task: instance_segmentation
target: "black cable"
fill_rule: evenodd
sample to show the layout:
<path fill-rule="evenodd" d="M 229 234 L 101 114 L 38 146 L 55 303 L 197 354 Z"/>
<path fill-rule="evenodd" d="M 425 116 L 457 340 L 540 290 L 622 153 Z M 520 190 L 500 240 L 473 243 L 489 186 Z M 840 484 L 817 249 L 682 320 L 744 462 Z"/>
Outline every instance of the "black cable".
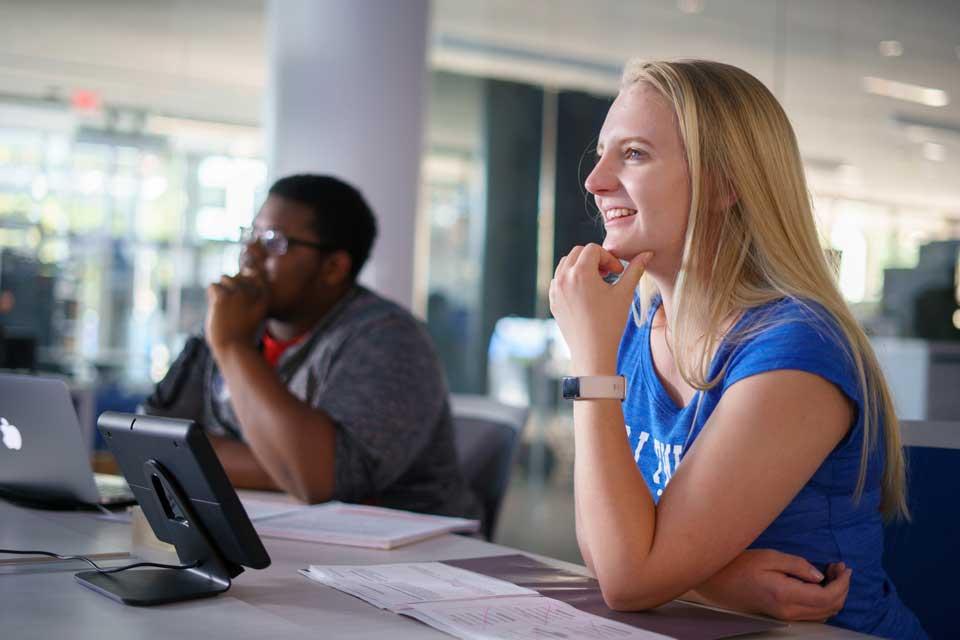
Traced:
<path fill-rule="evenodd" d="M 79 555 L 62 555 L 46 551 L 38 550 L 20 550 L 0 549 L 0 554 L 25 555 L 40 555 L 62 560 L 81 560 L 86 562 L 92 566 L 96 571 L 102 574 L 107 574 L 116 573 L 139 567 L 147 567 L 162 568 L 176 570 L 184 570 L 194 568 L 200 563 L 196 561 L 185 565 L 172 565 L 148 562 L 141 562 L 123 566 L 108 569 L 100 567 L 92 560 L 85 556 Z"/>

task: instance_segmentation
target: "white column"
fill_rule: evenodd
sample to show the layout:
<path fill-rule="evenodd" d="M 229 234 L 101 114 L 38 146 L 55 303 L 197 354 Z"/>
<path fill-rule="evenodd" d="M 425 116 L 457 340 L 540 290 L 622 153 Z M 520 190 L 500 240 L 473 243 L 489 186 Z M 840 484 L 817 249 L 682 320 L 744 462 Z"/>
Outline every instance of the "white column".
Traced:
<path fill-rule="evenodd" d="M 360 278 L 364 283 L 409 308 L 412 302 L 417 199 L 427 81 L 426 58 L 430 0 L 270 0 L 267 9 L 267 38 L 269 72 L 264 119 L 268 167 L 272 179 L 299 172 L 331 174 L 360 188 L 378 217 L 379 235 L 370 260 Z"/>

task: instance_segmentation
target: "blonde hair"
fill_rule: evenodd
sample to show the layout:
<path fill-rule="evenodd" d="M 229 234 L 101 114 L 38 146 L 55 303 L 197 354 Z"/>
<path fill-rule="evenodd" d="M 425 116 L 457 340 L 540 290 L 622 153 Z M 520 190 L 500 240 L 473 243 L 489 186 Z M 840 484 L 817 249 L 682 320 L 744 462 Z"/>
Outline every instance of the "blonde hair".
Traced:
<path fill-rule="evenodd" d="M 673 307 L 667 320 L 673 334 L 670 342 L 681 376 L 691 386 L 705 391 L 718 383 L 722 373 L 709 380 L 710 364 L 724 337 L 722 328 L 745 311 L 784 298 L 817 303 L 835 320 L 845 339 L 843 347 L 856 370 L 862 398 L 863 435 L 859 475 L 854 495 L 858 500 L 864 489 L 869 458 L 879 439 L 879 429 L 884 427 L 886 460 L 882 480 L 881 511 L 888 517 L 908 515 L 905 493 L 905 469 L 898 424 L 890 393 L 869 340 L 841 296 L 818 238 L 797 143 L 790 122 L 777 100 L 761 82 L 747 72 L 726 64 L 702 60 L 664 61 L 631 60 L 624 69 L 621 89 L 643 82 L 658 91 L 674 109 L 685 149 L 691 185 L 691 198 L 681 267 L 675 285 Z M 646 275 L 640 282 L 641 318 L 646 318 L 655 286 Z M 728 207 L 717 207 L 721 202 L 732 202 Z"/>

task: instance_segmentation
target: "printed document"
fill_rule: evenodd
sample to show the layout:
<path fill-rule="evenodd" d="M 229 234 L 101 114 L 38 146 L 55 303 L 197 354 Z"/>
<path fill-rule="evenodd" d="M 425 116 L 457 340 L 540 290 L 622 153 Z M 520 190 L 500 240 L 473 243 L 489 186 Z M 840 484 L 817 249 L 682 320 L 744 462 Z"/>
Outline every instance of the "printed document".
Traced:
<path fill-rule="evenodd" d="M 399 612 L 403 615 L 415 618 L 439 630 L 464 640 L 485 640 L 489 639 L 528 640 L 560 639 L 567 640 L 667 640 L 669 637 L 583 612 L 565 603 L 546 597 L 521 597 L 515 598 L 416 603 Z"/>
<path fill-rule="evenodd" d="M 432 601 L 489 598 L 505 596 L 539 596 L 538 592 L 508 582 L 437 562 L 419 562 L 375 565 L 354 565 L 312 566 L 300 573 L 311 579 L 364 600 L 378 607 L 396 611 L 412 604 Z"/>
<path fill-rule="evenodd" d="M 419 562 L 376 565 L 314 565 L 300 572 L 310 579 L 352 595 L 378 607 L 411 617 L 439 630 L 464 640 L 485 640 L 489 639 L 528 640 L 560 639 L 571 640 L 664 640 L 668 637 L 581 611 L 561 601 L 541 596 L 538 592 L 509 582 L 438 562 Z"/>

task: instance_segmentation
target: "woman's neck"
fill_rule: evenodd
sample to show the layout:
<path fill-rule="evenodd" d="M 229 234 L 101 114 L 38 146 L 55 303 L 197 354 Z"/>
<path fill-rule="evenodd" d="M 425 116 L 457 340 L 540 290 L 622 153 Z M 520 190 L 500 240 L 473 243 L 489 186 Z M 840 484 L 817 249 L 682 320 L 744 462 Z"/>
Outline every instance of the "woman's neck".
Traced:
<path fill-rule="evenodd" d="M 659 315 L 662 313 L 662 321 L 666 329 L 670 329 L 668 320 L 671 310 L 673 309 L 676 279 L 676 274 L 668 274 L 666 275 L 648 270 L 647 273 L 651 278 L 656 286 L 661 299 L 661 309 Z"/>
<path fill-rule="evenodd" d="M 659 274 L 647 271 L 658 289 L 661 300 L 661 307 L 654 321 L 662 321 L 667 337 L 673 333 L 670 324 L 671 313 L 674 309 L 676 288 L 676 279 L 678 274 L 672 274 L 665 277 Z M 721 321 L 719 325 L 719 335 L 723 336 L 732 329 L 741 316 L 740 312 L 735 312 Z"/>

